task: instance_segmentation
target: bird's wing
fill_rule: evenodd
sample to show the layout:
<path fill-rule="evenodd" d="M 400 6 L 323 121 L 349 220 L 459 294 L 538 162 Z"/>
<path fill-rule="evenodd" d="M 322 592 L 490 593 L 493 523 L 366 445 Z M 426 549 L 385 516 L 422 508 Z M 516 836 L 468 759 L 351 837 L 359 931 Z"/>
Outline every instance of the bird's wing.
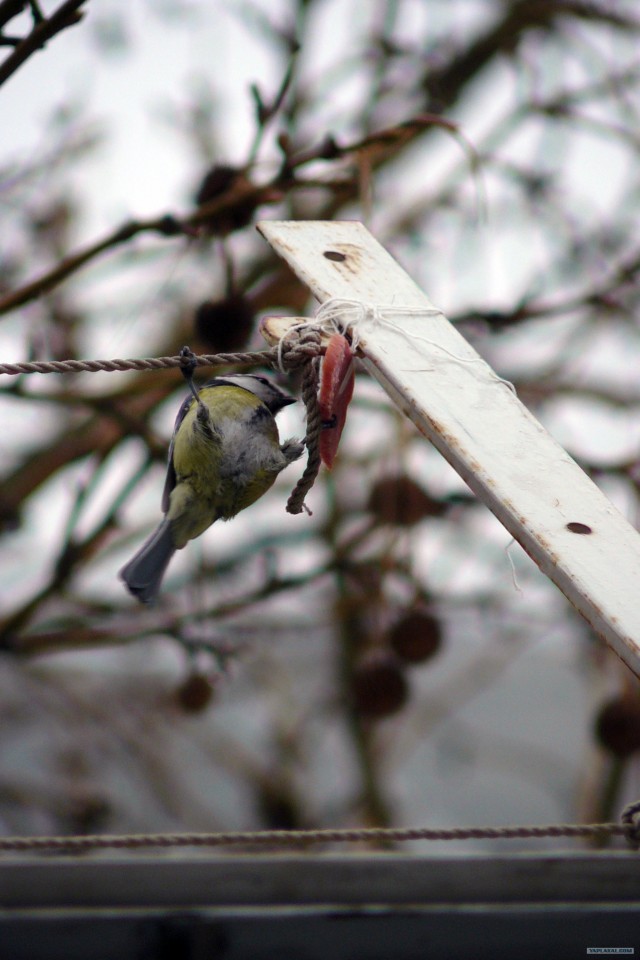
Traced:
<path fill-rule="evenodd" d="M 173 459 L 175 436 L 191 405 L 194 401 L 192 396 L 188 395 L 180 406 L 175 422 L 171 441 L 168 454 L 168 463 L 165 483 L 162 495 L 161 506 L 164 513 L 168 512 L 170 495 L 176 484 L 176 474 Z"/>

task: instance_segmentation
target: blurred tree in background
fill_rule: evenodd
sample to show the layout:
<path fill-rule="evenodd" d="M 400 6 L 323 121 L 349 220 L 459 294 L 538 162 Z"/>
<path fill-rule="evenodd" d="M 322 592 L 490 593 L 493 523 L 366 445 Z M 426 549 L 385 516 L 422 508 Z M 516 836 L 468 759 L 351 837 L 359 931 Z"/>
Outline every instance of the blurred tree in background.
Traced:
<path fill-rule="evenodd" d="M 283 506 L 302 468 L 289 467 L 266 498 L 228 525 L 217 525 L 176 557 L 156 607 L 142 609 L 124 591 L 116 572 L 157 522 L 168 438 L 185 385 L 175 370 L 139 373 L 2 377 L 0 624 L 0 828 L 7 833 L 503 822 L 607 818 L 639 790 L 640 700 L 637 685 L 484 508 L 361 370 L 337 465 L 318 481 L 306 500 L 313 515 L 288 516 Z M 189 170 L 182 208 L 172 198 L 154 216 L 137 218 L 133 192 L 128 217 L 93 235 L 87 211 L 107 187 L 96 166 L 107 137 L 83 100 L 61 102 L 43 128 L 42 149 L 19 157 L 6 137 L 1 155 L 0 360 L 175 355 L 186 342 L 198 353 L 261 348 L 256 322 L 267 313 L 313 314 L 308 293 L 254 231 L 255 219 L 361 219 L 630 519 L 637 523 L 640 427 L 638 277 L 640 19 L 634 3 L 608 0 L 294 0 L 199 4 L 146 2 L 143 17 L 150 30 L 189 37 L 231 17 L 242 40 L 227 56 L 240 62 L 261 49 L 246 97 L 254 121 L 241 139 L 220 106 L 217 57 L 195 65 L 189 91 L 166 90 L 160 123 Z M 86 3 L 83 15 L 3 79 L 4 103 L 32 68 L 55 71 L 60 56 L 90 45 L 98 74 L 122 56 L 135 63 L 138 38 L 128 8 Z M 39 27 L 38 7 L 0 3 L 7 58 Z M 163 175 L 158 148 L 139 159 L 149 178 Z M 301 413 L 285 412 L 280 434 L 305 433 Z M 35 98 L 18 107 L 42 117 Z"/>

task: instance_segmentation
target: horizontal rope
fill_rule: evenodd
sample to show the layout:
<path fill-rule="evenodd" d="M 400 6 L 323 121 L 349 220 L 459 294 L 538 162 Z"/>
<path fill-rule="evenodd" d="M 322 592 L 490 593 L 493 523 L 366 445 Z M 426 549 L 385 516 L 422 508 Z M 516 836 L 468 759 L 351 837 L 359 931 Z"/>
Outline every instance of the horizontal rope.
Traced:
<path fill-rule="evenodd" d="M 184 358 L 178 355 L 165 357 L 94 360 L 27 361 L 12 363 L 0 363 L 0 374 L 13 376 L 38 373 L 42 374 L 59 373 L 144 371 L 162 369 L 179 368 L 184 365 Z M 314 331 L 305 331 L 301 334 L 283 341 L 276 347 L 260 351 L 193 355 L 193 361 L 199 366 L 269 364 L 285 369 L 298 366 L 306 360 L 319 355 L 324 352 Z"/>
<path fill-rule="evenodd" d="M 13 375 L 39 373 L 44 374 L 55 373 L 102 372 L 143 371 L 160 369 L 179 368 L 183 362 L 180 356 L 137 359 L 87 360 L 41 361 L 10 363 L 0 363 L 0 374 Z M 198 366 L 230 364 L 246 364 L 272 362 L 277 358 L 276 350 L 195 356 L 195 361 Z"/>
<path fill-rule="evenodd" d="M 239 846 L 297 847 L 320 844 L 367 842 L 452 841 L 489 839 L 494 840 L 555 838 L 601 838 L 605 836 L 624 836 L 633 841 L 635 834 L 635 826 L 616 823 L 601 824 L 491 827 L 472 827 L 443 829 L 421 828 L 366 828 L 360 829 L 272 830 L 205 833 L 69 836 L 0 837 L 0 852 L 53 851 L 72 853 L 98 849 L 124 849 L 208 847 Z"/>

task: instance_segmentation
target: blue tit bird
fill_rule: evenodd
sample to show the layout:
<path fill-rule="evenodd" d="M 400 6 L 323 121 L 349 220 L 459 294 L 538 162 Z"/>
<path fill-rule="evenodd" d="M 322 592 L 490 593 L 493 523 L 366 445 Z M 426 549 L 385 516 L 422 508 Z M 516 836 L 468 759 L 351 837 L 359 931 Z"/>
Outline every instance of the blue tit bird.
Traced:
<path fill-rule="evenodd" d="M 282 470 L 302 455 L 304 443 L 292 438 L 280 444 L 275 416 L 281 409 L 295 401 L 265 377 L 239 374 L 217 377 L 197 390 L 190 374 L 184 372 L 192 393 L 183 403 L 177 415 L 168 456 L 168 468 L 162 499 L 163 520 L 135 555 L 122 569 L 119 575 L 131 593 L 143 603 L 150 603 L 157 597 L 163 576 L 175 551 L 183 548 L 188 541 L 199 536 L 216 521 L 231 519 L 266 493 Z"/>

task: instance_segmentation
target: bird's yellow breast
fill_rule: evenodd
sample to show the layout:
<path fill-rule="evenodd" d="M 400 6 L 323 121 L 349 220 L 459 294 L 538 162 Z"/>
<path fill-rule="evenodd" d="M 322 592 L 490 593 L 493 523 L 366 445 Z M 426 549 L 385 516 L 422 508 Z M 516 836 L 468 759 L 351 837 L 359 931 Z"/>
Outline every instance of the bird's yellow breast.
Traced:
<path fill-rule="evenodd" d="M 209 411 L 209 424 L 203 424 L 198 416 L 198 406 L 194 400 L 191 404 L 174 437 L 173 463 L 178 479 L 203 471 L 209 473 L 219 468 L 221 459 L 227 459 L 231 456 L 241 454 L 241 448 L 234 449 L 235 445 L 250 442 L 254 430 L 277 443 L 278 435 L 275 420 L 261 401 L 249 391 L 230 385 L 215 386 L 200 390 L 200 398 Z"/>
<path fill-rule="evenodd" d="M 259 498 L 273 483 L 283 465 L 277 426 L 273 416 L 263 402 L 249 391 L 230 384 L 201 389 L 200 396 L 209 413 L 208 421 L 198 414 L 198 406 L 194 399 L 174 436 L 172 461 L 176 476 L 176 484 L 171 494 L 168 515 L 174 524 L 175 542 L 179 546 L 198 535 L 218 518 L 229 519 Z"/>

